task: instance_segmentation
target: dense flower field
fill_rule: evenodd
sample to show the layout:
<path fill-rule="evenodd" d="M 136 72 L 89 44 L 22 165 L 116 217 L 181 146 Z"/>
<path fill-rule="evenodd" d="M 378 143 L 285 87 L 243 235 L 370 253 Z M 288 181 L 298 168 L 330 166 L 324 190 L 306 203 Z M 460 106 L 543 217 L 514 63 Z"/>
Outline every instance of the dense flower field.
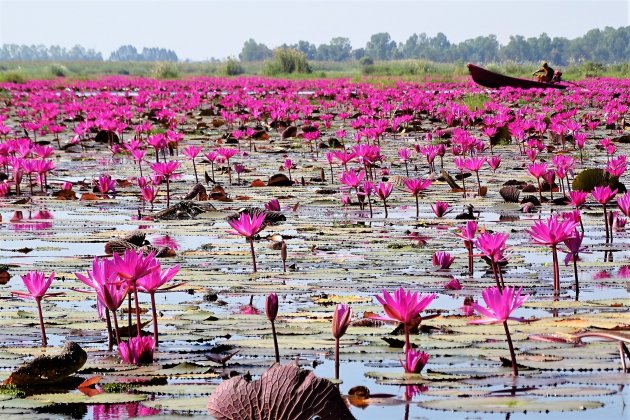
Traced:
<path fill-rule="evenodd" d="M 585 409 L 590 416 L 621 418 L 628 377 L 630 240 L 624 228 L 630 213 L 630 196 L 626 192 L 627 153 L 630 140 L 630 80 L 587 79 L 567 90 L 488 90 L 469 84 L 420 84 L 388 80 L 378 85 L 340 80 L 293 81 L 250 78 L 161 81 L 147 79 L 109 78 L 91 81 L 41 81 L 0 85 L 0 238 L 0 322 L 3 326 L 1 415 L 62 413 L 76 417 L 114 418 L 165 413 L 209 414 L 217 418 L 248 417 L 243 406 L 260 404 L 259 411 L 284 410 L 286 418 L 450 417 L 451 412 L 486 412 L 485 418 L 502 418 L 508 413 L 554 412 L 555 418 L 568 418 Z M 286 366 L 269 369 L 275 361 L 309 370 L 325 382 Z M 264 394 L 274 402 L 243 400 Z M 277 396 L 252 390 L 271 386 Z M 248 382 L 240 376 L 249 374 L 260 381 Z"/>

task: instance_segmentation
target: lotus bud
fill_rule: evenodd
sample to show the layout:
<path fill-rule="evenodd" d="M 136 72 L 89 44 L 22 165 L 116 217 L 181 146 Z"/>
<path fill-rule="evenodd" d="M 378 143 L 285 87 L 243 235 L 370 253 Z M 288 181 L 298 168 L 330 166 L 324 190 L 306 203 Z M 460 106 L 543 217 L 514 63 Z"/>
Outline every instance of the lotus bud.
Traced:
<path fill-rule="evenodd" d="M 278 297 L 276 293 L 270 293 L 266 299 L 265 311 L 266 315 L 270 322 L 274 322 L 277 316 L 278 310 Z"/>

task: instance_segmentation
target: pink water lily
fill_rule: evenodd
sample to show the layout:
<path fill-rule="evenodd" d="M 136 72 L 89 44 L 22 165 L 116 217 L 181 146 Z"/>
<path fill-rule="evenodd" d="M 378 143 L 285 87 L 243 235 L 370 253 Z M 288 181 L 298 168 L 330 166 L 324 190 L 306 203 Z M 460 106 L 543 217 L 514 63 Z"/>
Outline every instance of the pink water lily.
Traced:
<path fill-rule="evenodd" d="M 42 342 L 42 347 L 47 347 L 47 340 L 43 318 L 41 303 L 42 299 L 47 297 L 60 295 L 63 293 L 47 293 L 48 289 L 52 283 L 55 276 L 53 271 L 47 279 L 43 272 L 33 271 L 21 276 L 22 280 L 28 291 L 28 292 L 13 291 L 12 294 L 21 297 L 34 299 L 37 305 L 39 318 Z"/>
<path fill-rule="evenodd" d="M 377 186 L 375 191 L 378 197 L 383 201 L 385 214 L 385 218 L 389 217 L 388 216 L 387 200 L 391 194 L 393 190 L 393 184 L 390 183 L 380 182 Z"/>
<path fill-rule="evenodd" d="M 345 304 L 337 304 L 333 313 L 332 326 L 332 334 L 335 340 L 335 378 L 339 380 L 339 365 L 340 343 L 340 339 L 346 332 L 348 327 L 349 327 L 352 315 L 352 311 L 351 307 Z"/>
<path fill-rule="evenodd" d="M 253 237 L 265 227 L 265 213 L 254 213 L 250 215 L 246 212 L 242 212 L 238 218 L 228 220 L 228 223 L 234 230 L 233 234 L 244 236 L 250 243 L 251 253 L 252 257 L 253 271 L 255 274 L 257 271 L 256 261 L 253 241 Z"/>
<path fill-rule="evenodd" d="M 561 220 L 556 216 L 550 216 L 546 221 L 538 221 L 527 231 L 530 235 L 534 243 L 551 247 L 553 262 L 553 288 L 556 295 L 560 292 L 560 280 L 558 259 L 557 252 L 557 248 L 558 244 L 570 238 L 574 235 L 578 223 L 570 219 Z"/>
<path fill-rule="evenodd" d="M 127 342 L 121 342 L 118 348 L 119 355 L 124 362 L 128 364 L 140 365 L 153 363 L 154 353 L 154 344 L 153 339 L 149 336 L 140 336 L 140 335 L 129 339 Z"/>
<path fill-rule="evenodd" d="M 432 184 L 432 180 L 428 179 L 423 179 L 406 179 L 403 181 L 406 189 L 413 195 L 415 199 L 416 209 L 416 218 L 419 218 L 419 194 L 426 189 Z"/>
<path fill-rule="evenodd" d="M 149 274 L 139 279 L 136 284 L 138 290 L 150 295 L 152 310 L 152 315 L 154 339 L 154 344 L 156 348 L 159 342 L 158 337 L 157 308 L 156 309 L 155 294 L 160 290 L 167 290 L 179 286 L 184 283 L 179 283 L 163 289 L 162 286 L 169 282 L 176 276 L 180 268 L 178 264 L 176 266 L 163 270 L 159 268 L 155 269 Z"/>
<path fill-rule="evenodd" d="M 280 359 L 279 350 L 275 325 L 276 318 L 278 313 L 279 305 L 279 301 L 277 293 L 271 293 L 266 297 L 265 306 L 265 313 L 272 326 L 272 332 L 274 347 L 275 355 L 275 359 L 276 363 L 280 363 Z"/>
<path fill-rule="evenodd" d="M 445 215 L 450 211 L 449 208 L 449 204 L 445 202 L 440 201 L 436 201 L 435 204 L 432 204 L 431 207 L 435 215 L 439 218 L 443 217 Z"/>
<path fill-rule="evenodd" d="M 440 269 L 448 269 L 454 261 L 455 259 L 450 253 L 441 251 L 439 251 L 434 253 L 432 259 L 432 263 L 434 267 L 438 267 Z"/>
<path fill-rule="evenodd" d="M 524 321 L 523 319 L 511 317 L 512 312 L 521 306 L 526 301 L 529 296 L 528 294 L 522 295 L 522 287 L 518 289 L 514 287 L 506 286 L 502 291 L 497 287 L 490 287 L 485 289 L 481 295 L 487 308 L 476 303 L 472 305 L 477 312 L 482 315 L 481 319 L 469 321 L 470 324 L 495 324 L 502 323 L 508 320 Z"/>
<path fill-rule="evenodd" d="M 405 360 L 400 361 L 401 365 L 404 369 L 405 373 L 418 374 L 421 372 L 426 365 L 430 357 L 427 353 L 410 349 L 405 355 Z"/>
<path fill-rule="evenodd" d="M 198 177 L 195 161 L 195 158 L 199 155 L 202 150 L 202 146 L 196 146 L 192 145 L 187 147 L 182 150 L 182 153 L 192 161 L 195 179 L 196 184 L 197 183 L 199 182 Z"/>
<path fill-rule="evenodd" d="M 518 376 L 518 367 L 513 345 L 507 323 L 508 320 L 513 320 L 521 322 L 525 320 L 521 318 L 516 318 L 511 316 L 512 312 L 521 306 L 527 299 L 530 295 L 522 295 L 522 287 L 518 289 L 508 286 L 502 290 L 498 287 L 490 287 L 484 290 L 482 295 L 486 308 L 476 303 L 471 304 L 475 311 L 482 315 L 481 319 L 469 321 L 469 324 L 503 324 L 509 348 L 511 358 L 513 375 Z"/>
<path fill-rule="evenodd" d="M 180 162 L 176 161 L 166 161 L 152 164 L 151 167 L 155 174 L 165 179 L 167 187 L 167 207 L 170 207 L 170 183 L 171 179 L 175 176 L 175 172 L 180 166 Z"/>
<path fill-rule="evenodd" d="M 160 269 L 160 264 L 155 258 L 155 253 L 150 253 L 145 256 L 141 249 L 139 251 L 127 249 L 122 256 L 114 254 L 112 259 L 105 262 L 111 265 L 111 269 L 116 271 L 121 281 L 126 282 L 129 289 L 129 293 L 134 293 L 137 331 L 139 337 L 141 333 L 140 310 L 138 296 L 138 289 L 137 284 L 138 280 L 150 274 L 154 271 Z M 131 330 L 131 295 L 129 295 L 128 306 L 128 329 Z"/>
<path fill-rule="evenodd" d="M 405 342 L 406 348 L 411 348 L 409 340 L 409 329 L 413 321 L 419 319 L 421 313 L 435 298 L 437 294 L 420 295 L 416 292 L 406 291 L 401 287 L 391 295 L 383 289 L 383 297 L 376 295 L 376 298 L 383 307 L 387 317 L 378 318 L 390 321 L 396 321 L 402 323 L 405 329 Z"/>
<path fill-rule="evenodd" d="M 596 186 L 591 193 L 593 197 L 596 201 L 602 205 L 603 209 L 605 230 L 606 236 L 606 243 L 610 240 L 612 235 L 607 210 L 607 206 L 608 202 L 614 198 L 618 191 L 617 189 L 612 189 L 610 186 L 607 185 L 603 186 Z"/>
<path fill-rule="evenodd" d="M 506 242 L 509 237 L 509 234 L 499 233 L 481 233 L 475 241 L 475 245 L 486 257 L 490 262 L 497 286 L 497 287 L 502 288 L 504 283 L 501 270 L 499 266 L 499 263 L 505 260 L 505 253 L 507 249 Z"/>

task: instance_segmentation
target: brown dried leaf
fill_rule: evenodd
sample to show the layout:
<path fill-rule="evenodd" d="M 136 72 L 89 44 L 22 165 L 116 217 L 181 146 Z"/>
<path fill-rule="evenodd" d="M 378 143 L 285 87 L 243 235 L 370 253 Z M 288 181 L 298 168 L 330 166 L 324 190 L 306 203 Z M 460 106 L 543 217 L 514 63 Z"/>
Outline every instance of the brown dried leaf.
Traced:
<path fill-rule="evenodd" d="M 305 371 L 294 365 L 283 365 L 275 364 L 264 373 L 259 380 L 250 382 L 242 377 L 236 377 L 224 382 L 218 386 L 208 401 L 208 409 L 211 415 L 218 419 L 246 418 L 250 419 L 307 420 L 316 416 L 329 419 L 354 419 L 336 387 L 328 380 L 316 377 L 312 372 Z"/>

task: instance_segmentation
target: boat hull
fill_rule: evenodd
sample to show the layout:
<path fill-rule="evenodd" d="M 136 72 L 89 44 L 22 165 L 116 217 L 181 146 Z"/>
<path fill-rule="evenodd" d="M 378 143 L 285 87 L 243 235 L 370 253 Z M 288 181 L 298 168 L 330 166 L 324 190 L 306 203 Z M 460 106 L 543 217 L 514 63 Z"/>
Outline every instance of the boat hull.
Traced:
<path fill-rule="evenodd" d="M 482 86 L 490 88 L 511 87 L 524 89 L 539 88 L 545 89 L 549 88 L 558 89 L 566 89 L 567 86 L 556 83 L 548 83 L 512 77 L 493 72 L 473 64 L 468 64 L 467 66 L 474 82 Z"/>

